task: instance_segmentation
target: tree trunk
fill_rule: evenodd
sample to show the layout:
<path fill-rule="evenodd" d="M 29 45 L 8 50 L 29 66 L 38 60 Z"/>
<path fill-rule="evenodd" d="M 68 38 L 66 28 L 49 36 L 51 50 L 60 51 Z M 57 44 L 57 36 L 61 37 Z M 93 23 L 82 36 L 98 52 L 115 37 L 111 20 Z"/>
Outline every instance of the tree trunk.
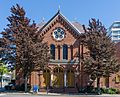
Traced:
<path fill-rule="evenodd" d="M 98 76 L 97 81 L 97 93 L 100 94 L 100 78 Z"/>
<path fill-rule="evenodd" d="M 25 92 L 27 92 L 27 76 L 25 76 Z"/>
<path fill-rule="evenodd" d="M 2 87 L 2 73 L 1 75 L 1 89 Z"/>

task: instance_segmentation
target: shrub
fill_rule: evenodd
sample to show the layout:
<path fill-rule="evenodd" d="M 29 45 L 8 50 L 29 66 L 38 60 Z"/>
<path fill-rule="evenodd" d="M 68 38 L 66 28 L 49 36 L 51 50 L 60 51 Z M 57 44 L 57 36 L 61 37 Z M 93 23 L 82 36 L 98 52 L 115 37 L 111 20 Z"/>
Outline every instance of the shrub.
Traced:
<path fill-rule="evenodd" d="M 101 88 L 101 92 L 107 94 L 118 94 L 120 92 L 116 89 L 112 88 Z"/>
<path fill-rule="evenodd" d="M 116 94 L 116 91 L 111 88 L 107 90 L 109 91 L 106 93 L 111 94 Z"/>
<path fill-rule="evenodd" d="M 16 90 L 21 91 L 25 91 L 25 84 L 20 85 L 22 86 L 17 85 L 16 88 Z M 29 84 L 27 84 L 27 88 L 28 90 L 26 91 L 30 91 L 31 87 L 31 85 Z"/>
<path fill-rule="evenodd" d="M 101 88 L 101 92 L 103 93 L 107 93 L 107 89 L 105 88 Z"/>

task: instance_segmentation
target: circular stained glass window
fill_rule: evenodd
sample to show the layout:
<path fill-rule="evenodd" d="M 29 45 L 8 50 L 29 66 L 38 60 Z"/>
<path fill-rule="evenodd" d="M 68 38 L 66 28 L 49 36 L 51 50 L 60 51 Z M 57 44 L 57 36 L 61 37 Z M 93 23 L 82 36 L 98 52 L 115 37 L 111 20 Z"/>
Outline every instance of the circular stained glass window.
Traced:
<path fill-rule="evenodd" d="M 53 32 L 53 36 L 55 40 L 56 39 L 58 41 L 62 40 L 63 38 L 64 40 L 65 34 L 65 33 L 62 28 L 58 27 L 60 28 L 56 28 Z"/>

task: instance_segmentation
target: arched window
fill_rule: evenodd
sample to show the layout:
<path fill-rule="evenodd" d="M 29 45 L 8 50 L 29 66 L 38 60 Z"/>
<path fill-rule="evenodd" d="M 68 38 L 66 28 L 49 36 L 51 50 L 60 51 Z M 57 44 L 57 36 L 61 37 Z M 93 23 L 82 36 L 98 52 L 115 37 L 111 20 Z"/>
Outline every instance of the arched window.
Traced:
<path fill-rule="evenodd" d="M 60 60 L 60 45 L 58 45 L 58 60 Z"/>
<path fill-rule="evenodd" d="M 73 60 L 73 46 L 72 45 L 70 46 L 71 52 L 71 60 Z"/>
<path fill-rule="evenodd" d="M 56 45 L 52 44 L 50 46 L 50 51 L 51 59 L 54 59 L 55 61 L 55 46 Z"/>
<path fill-rule="evenodd" d="M 63 46 L 63 59 L 66 59 L 67 61 L 68 57 L 68 47 L 65 43 Z"/>

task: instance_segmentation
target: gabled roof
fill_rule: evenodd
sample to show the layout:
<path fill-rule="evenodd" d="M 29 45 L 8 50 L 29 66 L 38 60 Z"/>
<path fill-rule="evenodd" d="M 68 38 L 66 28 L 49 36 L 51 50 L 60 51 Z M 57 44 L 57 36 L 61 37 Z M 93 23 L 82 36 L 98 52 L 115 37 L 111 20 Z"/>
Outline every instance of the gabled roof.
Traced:
<path fill-rule="evenodd" d="M 40 23 L 38 26 L 39 27 L 41 28 L 39 28 L 40 32 L 43 31 L 45 31 L 43 30 L 53 22 L 51 21 L 54 21 L 57 17 L 58 19 L 58 16 L 62 18 L 74 31 L 78 34 L 85 32 L 84 31 L 82 25 L 81 25 L 77 22 L 73 22 L 73 23 L 68 20 L 60 11 L 59 9 L 58 11 L 48 22 L 41 25 Z"/>
<path fill-rule="evenodd" d="M 44 22 L 39 23 L 37 26 L 39 31 L 46 23 Z"/>
<path fill-rule="evenodd" d="M 82 34 L 84 31 L 83 26 L 78 22 L 71 22 Z"/>

